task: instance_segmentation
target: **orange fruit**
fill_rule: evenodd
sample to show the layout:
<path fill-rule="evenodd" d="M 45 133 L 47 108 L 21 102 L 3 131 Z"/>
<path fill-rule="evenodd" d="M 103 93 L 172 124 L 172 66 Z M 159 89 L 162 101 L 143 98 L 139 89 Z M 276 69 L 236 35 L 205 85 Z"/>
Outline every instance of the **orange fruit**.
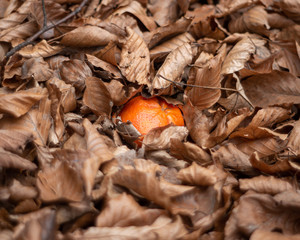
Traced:
<path fill-rule="evenodd" d="M 184 126 L 184 121 L 182 113 L 178 107 L 167 103 L 163 98 L 156 97 L 149 99 L 144 98 L 141 96 L 137 96 L 139 97 L 135 97 L 125 104 L 119 115 L 124 123 L 125 122 L 130 121 L 133 125 L 140 133 L 142 136 L 147 134 L 151 129 L 158 127 L 162 127 L 167 125 L 171 123 L 178 126 Z"/>

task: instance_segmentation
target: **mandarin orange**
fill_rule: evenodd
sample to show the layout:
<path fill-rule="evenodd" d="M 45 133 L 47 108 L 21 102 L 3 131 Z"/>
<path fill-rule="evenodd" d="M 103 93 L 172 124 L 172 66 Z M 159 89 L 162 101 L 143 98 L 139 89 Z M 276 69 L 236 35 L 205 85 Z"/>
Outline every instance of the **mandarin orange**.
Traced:
<path fill-rule="evenodd" d="M 147 99 L 141 96 L 137 96 L 139 97 L 135 97 L 125 104 L 119 115 L 124 123 L 125 122 L 130 121 L 133 125 L 140 133 L 142 136 L 147 134 L 151 129 L 158 127 L 162 127 L 167 125 L 171 123 L 178 126 L 184 126 L 184 121 L 182 113 L 178 107 L 167 103 L 164 99 L 157 97 Z"/>

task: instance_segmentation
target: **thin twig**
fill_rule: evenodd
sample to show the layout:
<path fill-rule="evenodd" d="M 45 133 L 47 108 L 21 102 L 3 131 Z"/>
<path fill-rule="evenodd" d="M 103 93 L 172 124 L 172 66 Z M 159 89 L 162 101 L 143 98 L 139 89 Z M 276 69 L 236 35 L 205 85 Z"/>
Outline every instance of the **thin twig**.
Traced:
<path fill-rule="evenodd" d="M 167 81 L 171 82 L 178 85 L 182 86 L 195 87 L 207 89 L 218 90 L 224 90 L 228 91 L 239 92 L 238 90 L 230 88 L 217 87 L 203 86 L 195 85 L 191 84 L 187 84 L 179 82 L 176 82 L 166 78 L 163 76 L 159 74 L 158 77 L 160 77 Z"/>
<path fill-rule="evenodd" d="M 50 25 L 44 27 L 35 34 L 29 38 L 24 42 L 18 45 L 12 49 L 6 54 L 6 58 L 8 58 L 14 54 L 21 49 L 30 44 L 42 34 L 47 31 L 60 24 L 66 21 L 77 14 L 89 0 L 83 0 L 77 9 L 76 9 L 68 15 L 57 22 Z"/>
<path fill-rule="evenodd" d="M 43 21 L 44 19 L 43 23 L 43 27 L 44 29 L 47 25 L 47 17 L 45 5 L 45 0 L 42 0 L 42 4 L 43 16 L 44 17 Z"/>
<path fill-rule="evenodd" d="M 240 90 L 229 88 L 218 87 L 202 86 L 190 84 L 180 83 L 182 82 L 176 82 L 166 78 L 163 76 L 159 74 L 158 77 L 160 77 L 167 81 L 168 81 L 175 84 L 176 85 L 192 87 L 194 87 L 206 89 L 219 90 L 223 90 L 237 92 L 239 96 L 240 95 L 253 109 L 254 107 L 250 101 L 249 103 L 249 100 L 244 97 L 243 94 L 240 93 Z"/>

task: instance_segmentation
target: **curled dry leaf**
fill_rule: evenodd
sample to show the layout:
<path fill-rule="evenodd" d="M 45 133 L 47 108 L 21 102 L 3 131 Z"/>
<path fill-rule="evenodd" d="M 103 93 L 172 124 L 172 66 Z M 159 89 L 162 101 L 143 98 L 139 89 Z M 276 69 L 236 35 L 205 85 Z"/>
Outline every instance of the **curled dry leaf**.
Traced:
<path fill-rule="evenodd" d="M 168 127 L 163 127 L 150 130 L 150 132 L 144 137 L 143 142 L 144 147 L 145 145 L 145 150 L 152 150 L 157 149 L 155 150 L 162 149 L 166 149 L 170 147 L 170 140 L 173 138 L 177 139 L 181 141 L 185 139 L 188 135 L 188 131 L 186 127 L 178 126 L 166 126 Z"/>
<path fill-rule="evenodd" d="M 291 235 L 289 234 L 284 234 L 277 232 L 269 231 L 261 229 L 256 229 L 253 234 L 251 234 L 250 240 L 258 240 L 262 239 L 267 240 L 296 240 L 300 238 L 300 234 Z"/>
<path fill-rule="evenodd" d="M 152 14 L 155 21 L 161 26 L 165 26 L 174 22 L 177 18 L 178 11 L 177 8 L 177 1 L 173 0 L 167 0 L 162 2 L 158 0 L 151 1 L 151 4 L 148 5 L 148 8 Z"/>
<path fill-rule="evenodd" d="M 158 95 L 164 94 L 166 95 L 171 92 L 172 87 L 172 83 L 166 79 L 176 82 L 180 82 L 183 72 L 185 67 L 192 62 L 193 55 L 191 46 L 189 43 L 185 43 L 178 47 L 169 54 L 163 64 L 159 69 L 156 74 L 154 78 L 150 89 L 152 93 L 158 93 Z"/>
<path fill-rule="evenodd" d="M 191 103 L 195 106 L 200 110 L 208 108 L 212 106 L 217 102 L 221 95 L 221 90 L 217 88 L 221 87 L 221 82 L 222 78 L 220 72 L 221 74 L 221 67 L 225 57 L 226 51 L 226 45 L 223 45 L 220 49 L 218 55 L 214 58 L 208 61 L 204 67 L 195 69 L 195 74 L 194 79 L 189 79 L 189 82 L 190 83 L 199 87 L 193 87 L 185 92 Z M 217 89 L 209 89 L 204 87 L 211 87 L 215 88 Z M 204 88 L 201 88 L 202 85 Z"/>
<path fill-rule="evenodd" d="M 35 164 L 30 161 L 15 154 L 4 150 L 5 149 L 0 148 L 0 166 L 4 168 L 13 168 L 23 170 L 29 170 L 31 171 L 36 169 L 37 167 Z"/>
<path fill-rule="evenodd" d="M 193 162 L 191 166 L 187 168 L 183 169 L 182 169 L 178 172 L 177 177 L 178 178 L 185 183 L 187 183 L 193 185 L 204 186 L 208 186 L 212 185 L 216 183 L 217 179 L 215 176 L 215 174 L 212 170 L 199 166 L 197 163 Z"/>
<path fill-rule="evenodd" d="M 67 202 L 78 202 L 83 200 L 84 196 L 82 180 L 79 174 L 70 166 L 69 166 L 67 162 L 56 162 L 52 167 L 46 168 L 38 173 L 37 184 L 40 194 L 40 199 L 44 202 L 66 201 Z"/>
<path fill-rule="evenodd" d="M 35 187 L 31 186 L 27 186 L 20 183 L 18 180 L 14 179 L 12 185 L 9 187 L 10 199 L 17 202 L 27 199 L 35 198 L 38 194 L 38 193 Z"/>
<path fill-rule="evenodd" d="M 255 106 L 263 107 L 267 107 L 271 105 L 289 103 L 300 104 L 300 79 L 296 77 L 291 73 L 275 70 L 273 72 L 265 74 L 259 74 L 248 78 L 242 82 L 246 95 Z M 259 89 L 257 87 L 259 83 Z"/>
<path fill-rule="evenodd" d="M 298 22 L 300 21 L 299 13 L 300 7 L 300 3 L 298 1 L 288 0 L 279 0 L 274 2 L 275 6 L 277 6 L 290 18 Z"/>
<path fill-rule="evenodd" d="M 113 104 L 110 94 L 102 80 L 96 77 L 88 77 L 85 82 L 86 84 L 86 88 L 83 97 L 83 103 L 87 106 L 98 116 L 105 115 L 110 116 Z"/>
<path fill-rule="evenodd" d="M 140 84 L 140 85 L 144 84 L 145 85 L 150 86 L 149 78 L 150 68 L 150 57 L 149 50 L 146 44 L 142 38 L 136 33 L 131 29 L 127 27 L 126 29 L 127 37 L 123 40 L 125 41 L 122 46 L 121 59 L 119 66 L 120 70 L 127 80 L 134 83 L 136 82 Z"/>
<path fill-rule="evenodd" d="M 14 27 L 20 24 L 25 20 L 27 16 L 26 14 L 22 14 L 15 12 L 13 13 L 12 13 L 7 16 L 0 19 L 0 29 L 3 30 Z"/>
<path fill-rule="evenodd" d="M 8 114 L 17 118 L 27 113 L 33 105 L 34 105 L 39 101 L 46 96 L 47 92 L 45 89 L 36 87 L 38 88 L 32 88 L 27 90 L 23 90 L 9 94 L 0 94 L 0 112 L 3 113 Z"/>
<path fill-rule="evenodd" d="M 266 177 L 268 176 L 258 176 L 250 179 L 240 179 L 239 182 L 239 186 L 242 191 L 247 191 L 252 190 L 259 193 L 264 193 L 272 195 L 276 195 L 276 194 L 290 190 L 296 190 L 294 186 L 289 181 L 282 179 L 276 178 L 272 176 Z"/>
<path fill-rule="evenodd" d="M 136 202 L 132 196 L 125 193 L 121 193 L 117 198 L 109 199 L 107 204 L 103 211 L 99 214 L 96 220 L 96 224 L 94 224 L 98 227 L 119 227 L 136 226 L 140 226 L 151 225 L 160 215 L 164 215 L 165 210 L 155 209 L 146 209 L 142 207 Z"/>
<path fill-rule="evenodd" d="M 82 26 L 84 27 L 79 27 L 65 34 L 61 41 L 61 44 L 68 46 L 77 47 L 86 47 L 103 46 L 107 44 L 111 41 L 117 41 L 117 36 L 107 31 L 102 28 L 95 26 Z"/>
<path fill-rule="evenodd" d="M 258 38 L 254 38 L 253 36 L 247 36 L 243 38 L 230 50 L 223 63 L 222 67 L 221 74 L 230 74 L 238 71 L 244 68 L 246 63 L 250 58 L 251 54 L 255 52 L 257 47 L 262 46 L 266 43 L 266 41 L 262 39 Z"/>

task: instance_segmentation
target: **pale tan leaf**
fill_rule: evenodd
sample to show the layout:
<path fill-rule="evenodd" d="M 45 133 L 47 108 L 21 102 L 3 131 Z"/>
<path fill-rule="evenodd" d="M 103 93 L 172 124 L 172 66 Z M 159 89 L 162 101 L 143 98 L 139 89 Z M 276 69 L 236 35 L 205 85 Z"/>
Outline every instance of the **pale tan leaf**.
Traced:
<path fill-rule="evenodd" d="M 23 200 L 37 197 L 38 193 L 36 188 L 32 186 L 28 186 L 24 185 L 20 182 L 18 180 L 14 179 L 12 184 L 9 188 L 10 196 L 10 200 L 18 202 Z"/>
<path fill-rule="evenodd" d="M 265 40 L 258 38 L 253 38 L 252 36 L 248 36 L 241 39 L 230 51 L 226 57 L 222 66 L 221 74 L 230 74 L 238 71 L 244 68 L 244 67 L 246 63 L 250 58 L 251 54 L 252 54 L 256 51 L 256 47 L 259 46 L 263 45 L 267 42 Z"/>
<path fill-rule="evenodd" d="M 153 59 L 157 57 L 170 52 L 174 50 L 185 43 L 191 43 L 195 41 L 195 40 L 192 35 L 186 32 L 187 33 L 183 33 L 174 37 L 169 40 L 166 41 L 150 50 L 150 55 L 151 59 Z"/>
<path fill-rule="evenodd" d="M 52 56 L 58 54 L 61 50 L 62 52 L 62 47 L 60 46 L 52 46 L 45 40 L 40 41 L 40 42 L 33 46 L 31 45 L 25 47 L 18 52 L 21 56 L 28 58 L 34 58 L 43 57 L 43 58 Z"/>
<path fill-rule="evenodd" d="M 18 131 L 21 132 L 31 134 L 34 136 L 34 142 L 38 145 L 46 146 L 47 142 L 49 131 L 51 124 L 50 117 L 51 119 L 50 110 L 51 101 L 46 97 L 40 101 L 38 106 L 33 107 L 29 112 L 17 119 L 10 117 L 5 117 L 0 120 L 0 124 L 2 129 Z"/>
<path fill-rule="evenodd" d="M 177 178 L 186 183 L 193 185 L 204 186 L 208 186 L 212 185 L 216 183 L 217 179 L 214 172 L 212 170 L 199 166 L 197 163 L 193 162 L 192 165 L 187 168 L 181 169 L 177 174 Z"/>
<path fill-rule="evenodd" d="M 39 101 L 46 96 L 47 92 L 45 89 L 40 88 L 36 87 L 38 88 L 32 88 L 27 90 L 23 90 L 9 94 L 0 94 L 0 111 L 1 113 L 5 113 L 11 115 L 15 117 L 19 117 L 27 113 L 33 105 L 34 105 Z"/>
<path fill-rule="evenodd" d="M 95 26 L 82 26 L 84 27 L 79 27 L 70 32 L 66 33 L 62 39 L 60 43 L 67 46 L 80 47 L 88 47 L 99 46 L 103 46 L 107 44 L 111 41 L 117 41 L 117 36 L 99 27 Z"/>
<path fill-rule="evenodd" d="M 189 83 L 200 87 L 193 87 L 189 90 L 186 90 L 185 93 L 193 105 L 200 110 L 208 108 L 212 106 L 217 102 L 221 95 L 221 90 L 216 88 L 221 87 L 221 82 L 222 78 L 221 74 L 221 67 L 225 57 L 226 51 L 226 45 L 223 45 L 219 51 L 218 55 L 214 58 L 208 61 L 204 67 L 195 69 L 196 73 L 193 79 L 189 79 Z M 200 88 L 201 86 L 206 87 L 212 87 L 217 89 Z"/>
<path fill-rule="evenodd" d="M 289 103 L 300 104 L 300 79 L 296 77 L 290 73 L 276 70 L 268 74 L 261 74 L 255 75 L 249 78 L 242 82 L 246 95 L 255 106 L 263 107 L 267 107 L 270 105 Z"/>
<path fill-rule="evenodd" d="M 46 168 L 38 173 L 37 182 L 37 186 L 40 192 L 40 197 L 43 202 L 65 201 L 70 202 L 77 202 L 83 200 L 84 194 L 82 180 L 79 174 L 70 166 L 65 162 L 56 162 L 53 167 Z"/>
<path fill-rule="evenodd" d="M 4 168 L 13 168 L 23 170 L 28 170 L 32 171 L 36 169 L 37 167 L 35 164 L 28 160 L 10 152 L 3 150 L 5 149 L 0 148 L 0 166 Z"/>
<path fill-rule="evenodd" d="M 102 212 L 98 215 L 95 226 L 100 227 L 117 227 L 138 226 L 151 225 L 160 215 L 164 214 L 164 210 L 154 209 L 147 209 L 142 207 L 136 202 L 132 196 L 124 193 L 119 196 L 115 198 L 109 200 Z"/>
<path fill-rule="evenodd" d="M 166 126 L 168 127 L 163 127 L 150 130 L 146 135 L 143 140 L 143 146 L 144 144 L 146 150 L 150 150 L 167 149 L 170 147 L 170 140 L 173 138 L 177 139 L 181 141 L 185 139 L 188 135 L 188 131 L 186 127 L 180 126 Z"/>
<path fill-rule="evenodd" d="M 146 9 L 143 8 L 141 4 L 137 1 L 132 1 L 126 6 L 118 9 L 112 14 L 117 15 L 121 15 L 125 13 L 130 13 L 132 14 L 142 22 L 146 28 L 150 31 L 154 30 L 156 28 L 156 24 L 152 17 L 147 16 Z"/>
<path fill-rule="evenodd" d="M 125 42 L 122 47 L 121 58 L 120 62 L 119 67 L 122 73 L 128 81 L 135 83 L 142 84 L 149 86 L 150 84 L 149 80 L 150 68 L 150 57 L 149 50 L 146 44 L 142 38 L 130 28 L 126 28 L 127 37 L 125 38 Z"/>
<path fill-rule="evenodd" d="M 150 89 L 152 93 L 167 94 L 172 86 L 172 82 L 165 80 L 165 78 L 172 81 L 176 82 L 180 82 L 183 72 L 185 67 L 192 62 L 193 55 L 191 46 L 189 43 L 185 43 L 169 53 L 164 63 L 159 69 L 156 74 L 154 78 Z"/>
<path fill-rule="evenodd" d="M 239 186 L 242 191 L 247 191 L 251 190 L 255 191 L 259 193 L 265 193 L 273 195 L 286 191 L 291 190 L 296 190 L 294 186 L 288 181 L 283 179 L 276 178 L 272 176 L 266 177 L 268 176 L 257 176 L 259 177 L 254 177 L 250 179 L 240 179 L 239 182 Z"/>
<path fill-rule="evenodd" d="M 109 63 L 115 66 L 118 66 L 120 59 L 121 50 L 117 47 L 117 44 L 111 41 L 103 48 L 98 51 L 96 51 L 93 55 L 100 59 Z"/>
<path fill-rule="evenodd" d="M 105 85 L 100 78 L 94 77 L 87 77 L 85 83 L 86 83 L 86 87 L 83 98 L 83 103 L 91 109 L 97 116 L 104 115 L 110 116 L 113 104 L 110 94 Z"/>

